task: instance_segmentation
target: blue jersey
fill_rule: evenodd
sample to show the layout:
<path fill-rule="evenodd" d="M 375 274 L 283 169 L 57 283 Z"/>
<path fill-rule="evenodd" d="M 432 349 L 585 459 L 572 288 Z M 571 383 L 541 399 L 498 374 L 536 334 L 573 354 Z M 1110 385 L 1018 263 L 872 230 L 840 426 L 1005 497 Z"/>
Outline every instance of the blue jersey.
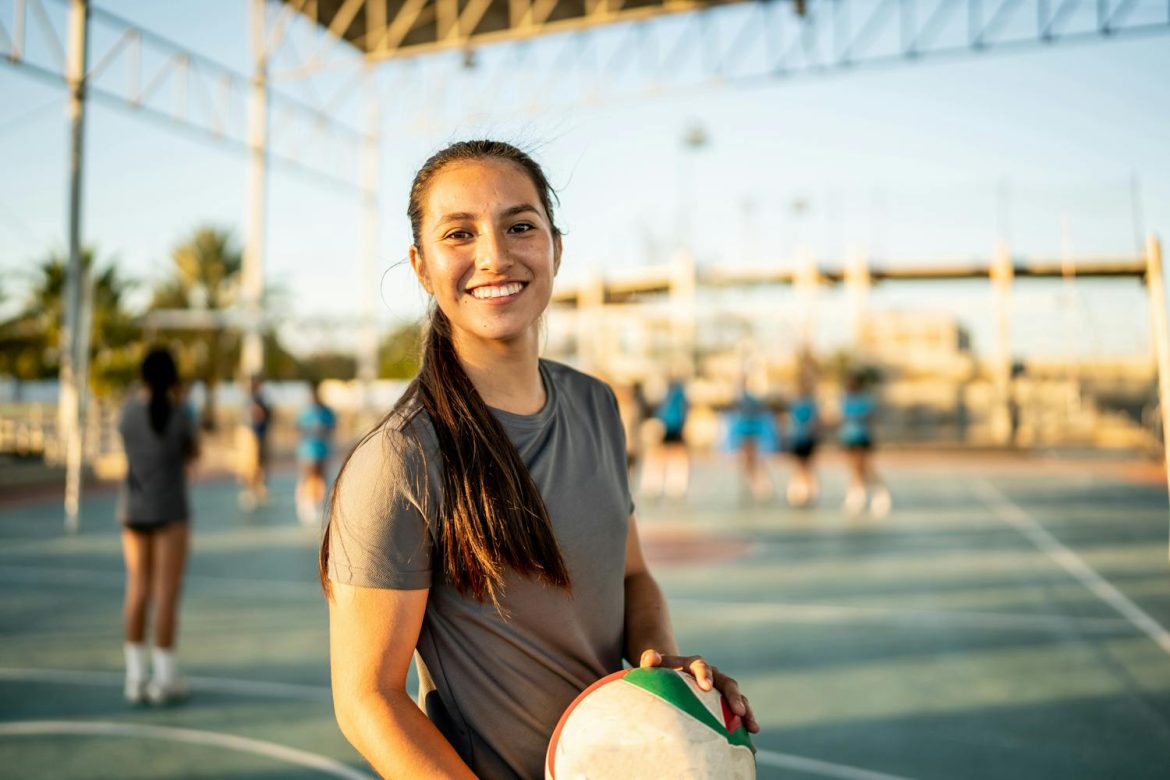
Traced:
<path fill-rule="evenodd" d="M 816 436 L 816 426 L 818 413 L 816 401 L 812 396 L 802 396 L 794 400 L 790 408 L 789 436 L 793 443 L 806 443 L 814 441 Z"/>
<path fill-rule="evenodd" d="M 682 383 L 674 382 L 669 386 L 665 397 L 657 410 L 656 415 L 663 424 L 667 434 L 681 434 L 685 426 L 687 411 L 687 402 L 685 392 Z"/>
<path fill-rule="evenodd" d="M 332 410 L 323 404 L 309 406 L 298 418 L 298 427 L 301 433 L 301 441 L 298 447 L 298 456 L 303 460 L 321 461 L 326 459 L 329 453 L 331 436 L 336 425 L 336 418 Z"/>
<path fill-rule="evenodd" d="M 841 403 L 841 413 L 840 440 L 847 445 L 859 445 L 868 443 L 871 438 L 871 418 L 876 404 L 868 393 L 860 392 L 858 393 L 846 393 L 843 397 Z"/>
<path fill-rule="evenodd" d="M 752 394 L 745 392 L 740 395 L 735 407 L 728 417 L 728 447 L 735 450 L 747 440 L 753 441 L 760 450 L 767 452 L 779 451 L 779 437 L 773 417 L 768 407 Z"/>

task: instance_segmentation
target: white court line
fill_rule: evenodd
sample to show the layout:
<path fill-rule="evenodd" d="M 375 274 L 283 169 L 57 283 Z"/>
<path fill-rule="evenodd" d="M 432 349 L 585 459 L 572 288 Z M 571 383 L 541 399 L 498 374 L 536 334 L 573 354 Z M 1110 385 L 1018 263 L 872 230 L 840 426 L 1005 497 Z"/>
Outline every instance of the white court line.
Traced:
<path fill-rule="evenodd" d="M 256 696 L 266 698 L 289 699 L 317 702 L 331 702 L 331 689 L 323 686 L 205 677 L 186 677 L 191 690 L 198 691 Z M 39 683 L 122 687 L 124 680 L 124 672 L 109 671 L 0 667 L 0 681 L 30 681 Z"/>
<path fill-rule="evenodd" d="M 113 722 L 69 721 L 18 721 L 0 723 L 0 737 L 42 736 L 46 735 L 113 736 L 156 739 L 198 745 L 213 746 L 263 756 L 317 770 L 330 776 L 354 780 L 372 780 L 370 775 L 327 757 L 274 743 L 227 734 L 193 729 Z"/>
<path fill-rule="evenodd" d="M 1064 545 L 1037 521 L 993 485 L 983 480 L 973 482 L 976 491 L 998 517 L 1015 528 L 1051 559 L 1093 593 L 1123 616 L 1135 627 L 1147 635 L 1166 653 L 1170 655 L 1170 633 L 1153 618 L 1107 581 L 1070 549 Z"/>
<path fill-rule="evenodd" d="M 960 626 L 985 629 L 1015 629 L 1029 631 L 1047 628 L 1064 629 L 1073 628 L 1089 632 L 1114 633 L 1121 629 L 1128 631 L 1129 622 L 1116 618 L 1077 618 L 1055 615 L 935 609 L 911 609 L 888 607 L 815 604 L 715 601 L 700 599 L 671 599 L 669 604 L 693 609 L 705 615 L 716 609 L 719 618 L 817 623 L 845 623 L 849 622 L 937 626 Z"/>
<path fill-rule="evenodd" d="M 811 774 L 848 780 L 908 780 L 902 777 L 863 769 L 846 765 L 832 763 L 761 749 L 756 752 L 756 763 L 784 769 L 795 769 Z"/>

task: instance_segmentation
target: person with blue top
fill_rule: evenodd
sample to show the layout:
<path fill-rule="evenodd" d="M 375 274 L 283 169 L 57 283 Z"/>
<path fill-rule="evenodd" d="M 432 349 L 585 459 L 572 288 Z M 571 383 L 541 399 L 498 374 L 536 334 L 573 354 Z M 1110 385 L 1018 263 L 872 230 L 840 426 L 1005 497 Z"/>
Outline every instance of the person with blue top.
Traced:
<path fill-rule="evenodd" d="M 728 446 L 739 453 L 743 485 L 757 502 L 763 502 L 772 497 L 773 485 L 765 463 L 759 454 L 775 451 L 778 447 L 778 438 L 771 410 L 755 395 L 749 391 L 745 383 L 741 383 L 737 399 L 728 419 Z"/>
<path fill-rule="evenodd" d="M 669 381 L 664 395 L 655 410 L 654 417 L 662 430 L 660 444 L 648 459 L 642 471 L 641 489 L 649 498 L 657 495 L 675 499 L 685 498 L 688 489 L 690 469 L 689 453 L 685 439 L 685 430 L 689 408 L 684 381 L 676 376 Z"/>
<path fill-rule="evenodd" d="M 854 369 L 847 377 L 841 403 L 839 438 L 847 454 L 850 472 L 844 510 L 851 516 L 859 515 L 865 508 L 868 498 L 871 513 L 876 519 L 888 515 L 892 505 L 890 493 L 873 468 L 871 455 L 874 443 L 872 431 L 876 405 L 872 396 L 866 389 L 866 374 Z"/>
<path fill-rule="evenodd" d="M 322 519 L 325 494 L 325 470 L 331 447 L 331 440 L 336 424 L 336 417 L 332 409 L 323 403 L 320 396 L 320 383 L 314 380 L 310 384 L 310 405 L 301 413 L 297 423 L 301 436 L 297 451 L 299 467 L 299 476 L 296 491 L 296 504 L 298 518 L 303 525 L 315 525 Z"/>
<path fill-rule="evenodd" d="M 819 412 L 815 395 L 815 379 L 807 372 L 802 372 L 798 380 L 797 393 L 788 408 L 788 432 L 789 446 L 796 463 L 787 488 L 787 501 L 793 507 L 805 507 L 814 503 L 819 492 L 819 484 L 814 471 L 812 461 L 819 440 L 820 430 Z"/>

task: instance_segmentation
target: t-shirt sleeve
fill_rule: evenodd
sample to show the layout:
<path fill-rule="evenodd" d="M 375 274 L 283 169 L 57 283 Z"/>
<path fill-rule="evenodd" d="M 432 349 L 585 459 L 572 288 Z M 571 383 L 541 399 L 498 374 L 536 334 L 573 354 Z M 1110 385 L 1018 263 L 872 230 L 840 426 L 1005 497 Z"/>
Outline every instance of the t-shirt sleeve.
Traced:
<path fill-rule="evenodd" d="M 629 483 L 629 475 L 626 467 L 626 433 L 616 396 L 612 388 L 608 384 L 603 384 L 608 405 L 612 413 L 610 429 L 617 442 L 619 455 L 618 460 L 622 467 L 618 476 L 627 506 L 629 515 L 634 515 L 635 505 Z"/>
<path fill-rule="evenodd" d="M 392 589 L 423 589 L 431 586 L 431 538 L 427 526 L 428 499 L 425 457 L 413 438 L 388 428 L 383 428 L 359 444 L 339 477 L 330 518 L 328 576 L 333 581 L 357 586 Z"/>

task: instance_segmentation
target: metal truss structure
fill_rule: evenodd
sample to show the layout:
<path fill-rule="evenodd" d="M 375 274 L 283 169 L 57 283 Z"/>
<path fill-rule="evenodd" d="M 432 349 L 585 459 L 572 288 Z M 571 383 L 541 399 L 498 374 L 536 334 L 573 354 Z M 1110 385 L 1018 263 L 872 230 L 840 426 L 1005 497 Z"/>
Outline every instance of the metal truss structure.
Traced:
<path fill-rule="evenodd" d="M 178 43 L 145 30 L 116 15 L 89 4 L 86 63 L 83 78 L 86 94 L 201 138 L 242 151 L 250 150 L 248 113 L 257 74 L 245 74 L 193 52 Z M 351 99 L 361 83 L 352 77 L 332 94 L 312 102 L 266 86 L 270 129 L 266 151 L 272 162 L 338 188 L 356 190 L 360 181 L 359 156 L 367 132 L 338 119 L 339 107 Z M 0 4 L 0 14 L 7 4 L 11 15 L 0 17 L 0 60 L 50 82 L 68 84 L 68 0 L 13 0 Z M 267 24 L 263 55 L 267 64 L 288 41 L 287 19 L 284 24 Z M 358 60 L 349 67 L 360 77 L 364 69 Z"/>
<path fill-rule="evenodd" d="M 417 56 L 450 49 L 464 50 L 488 44 L 580 30 L 607 24 L 643 20 L 659 16 L 745 2 L 747 0 L 280 0 L 328 30 L 332 35 L 351 44 L 372 60 Z M 799 12 L 803 12 L 804 2 L 792 3 Z"/>
<path fill-rule="evenodd" d="M 787 0 L 758 0 L 745 3 L 691 6 L 689 13 L 632 21 L 599 10 L 605 3 L 587 3 L 604 28 L 557 33 L 554 28 L 539 42 L 530 39 L 541 28 L 523 13 L 514 30 L 479 33 L 479 27 L 461 27 L 436 41 L 427 36 L 412 46 L 406 38 L 395 48 L 367 49 L 368 34 L 353 39 L 369 60 L 394 59 L 386 71 L 400 105 L 429 107 L 433 121 L 460 121 L 480 115 L 534 115 L 557 108 L 638 100 L 665 94 L 732 86 L 762 86 L 786 79 L 848 72 L 860 69 L 1088 41 L 1170 33 L 1170 4 L 1157 0 L 810 0 L 796 4 Z M 458 43 L 461 51 L 428 57 L 425 70 L 416 66 L 416 55 Z M 415 4 L 407 1 L 388 22 L 401 28 Z M 416 23 L 433 33 L 436 10 Z M 349 6 L 380 6 L 386 0 L 351 0 Z M 541 8 L 572 4 L 575 0 L 548 0 Z M 459 7 L 475 11 L 474 0 L 459 0 Z M 416 5 L 435 10 L 437 0 L 422 0 Z M 542 5 L 516 0 L 520 9 Z"/>

